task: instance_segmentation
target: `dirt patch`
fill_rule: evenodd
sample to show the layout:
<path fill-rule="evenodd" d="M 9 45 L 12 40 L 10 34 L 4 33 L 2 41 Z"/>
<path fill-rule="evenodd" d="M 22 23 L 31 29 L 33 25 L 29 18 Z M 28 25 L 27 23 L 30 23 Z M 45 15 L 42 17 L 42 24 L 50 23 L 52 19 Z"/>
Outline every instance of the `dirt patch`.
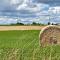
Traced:
<path fill-rule="evenodd" d="M 4 31 L 11 30 L 40 30 L 44 27 L 46 26 L 0 26 L 0 31 Z"/>

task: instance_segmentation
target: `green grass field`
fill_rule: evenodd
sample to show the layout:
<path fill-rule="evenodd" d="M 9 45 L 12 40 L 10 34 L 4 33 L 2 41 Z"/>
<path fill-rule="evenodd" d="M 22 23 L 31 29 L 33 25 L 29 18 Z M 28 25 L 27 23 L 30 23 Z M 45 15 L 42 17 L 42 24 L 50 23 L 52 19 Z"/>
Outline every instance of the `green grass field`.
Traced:
<path fill-rule="evenodd" d="M 60 60 L 60 46 L 54 45 L 56 46 L 49 46 L 44 48 L 39 46 L 39 32 L 41 31 L 37 30 L 25 30 L 23 31 L 0 31 L 0 60 Z"/>

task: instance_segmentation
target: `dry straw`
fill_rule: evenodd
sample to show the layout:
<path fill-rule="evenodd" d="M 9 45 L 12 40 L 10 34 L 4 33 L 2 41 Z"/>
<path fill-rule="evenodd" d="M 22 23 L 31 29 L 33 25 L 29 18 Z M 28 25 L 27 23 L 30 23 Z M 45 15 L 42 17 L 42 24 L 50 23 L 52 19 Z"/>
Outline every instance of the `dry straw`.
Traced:
<path fill-rule="evenodd" d="M 53 45 L 60 44 L 60 27 L 55 25 L 51 25 L 47 26 L 40 31 L 39 38 L 39 42 L 41 45 L 42 46 L 46 46 Z"/>

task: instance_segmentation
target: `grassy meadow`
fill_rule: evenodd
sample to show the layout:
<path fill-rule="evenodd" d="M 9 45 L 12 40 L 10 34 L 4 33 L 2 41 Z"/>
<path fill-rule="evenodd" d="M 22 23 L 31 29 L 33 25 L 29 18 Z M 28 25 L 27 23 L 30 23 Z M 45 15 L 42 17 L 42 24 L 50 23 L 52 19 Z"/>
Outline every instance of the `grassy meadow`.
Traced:
<path fill-rule="evenodd" d="M 54 45 L 56 46 L 52 46 L 44 47 L 44 48 L 39 46 L 39 32 L 41 31 L 37 30 L 19 30 L 21 31 L 17 30 L 19 31 L 0 31 L 0 60 L 60 60 L 60 46 Z"/>

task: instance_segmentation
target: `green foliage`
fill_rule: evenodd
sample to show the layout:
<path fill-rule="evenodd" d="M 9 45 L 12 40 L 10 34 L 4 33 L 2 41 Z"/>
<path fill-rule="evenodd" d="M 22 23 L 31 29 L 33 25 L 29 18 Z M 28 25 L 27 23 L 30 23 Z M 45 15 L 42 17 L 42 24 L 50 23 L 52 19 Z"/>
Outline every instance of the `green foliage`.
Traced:
<path fill-rule="evenodd" d="M 18 23 L 15 25 L 25 25 L 22 23 Z"/>
<path fill-rule="evenodd" d="M 50 25 L 50 22 L 48 22 L 48 25 Z"/>
<path fill-rule="evenodd" d="M 43 24 L 34 22 L 31 24 L 26 24 L 22 23 L 10 24 L 6 25 L 8 24 L 4 25 L 0 25 L 1 26 L 45 26 L 47 24 Z"/>
<path fill-rule="evenodd" d="M 45 47 L 40 47 L 39 44 L 39 39 L 38 35 L 39 37 L 39 32 L 41 31 L 37 30 L 24 30 L 26 31 L 22 30 L 24 31 L 0 31 L 0 60 L 60 60 L 60 46 L 57 45 Z"/>
<path fill-rule="evenodd" d="M 33 22 L 31 25 L 39 25 L 37 26 L 41 25 L 39 26 L 44 26 L 45 24 Z"/>
<path fill-rule="evenodd" d="M 36 25 L 38 23 L 33 22 L 32 25 Z"/>
<path fill-rule="evenodd" d="M 36 42 L 34 41 L 38 41 L 38 39 L 39 31 L 35 30 L 29 30 L 23 31 L 25 30 L 21 31 L 23 30 L 19 31 L 20 30 L 16 31 L 0 31 L 0 49 L 2 47 L 7 48 L 5 47 L 14 48 L 21 48 L 22 47 L 23 49 L 24 45 L 31 43 L 32 41 Z M 35 44 L 35 43 L 34 42 L 34 44 Z"/>

